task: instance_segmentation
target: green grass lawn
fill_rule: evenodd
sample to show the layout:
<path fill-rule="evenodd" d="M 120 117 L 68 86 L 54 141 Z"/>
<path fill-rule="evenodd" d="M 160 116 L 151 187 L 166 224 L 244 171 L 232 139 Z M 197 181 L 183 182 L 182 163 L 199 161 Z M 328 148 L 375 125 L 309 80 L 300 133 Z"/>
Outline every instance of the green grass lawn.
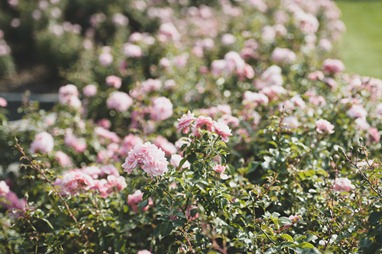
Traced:
<path fill-rule="evenodd" d="M 371 76 L 379 78 L 382 78 L 382 0 L 337 0 L 336 2 L 342 13 L 342 19 L 346 26 L 347 30 L 342 40 L 339 53 L 345 64 L 348 72 L 352 73 L 354 72 L 366 76 Z"/>

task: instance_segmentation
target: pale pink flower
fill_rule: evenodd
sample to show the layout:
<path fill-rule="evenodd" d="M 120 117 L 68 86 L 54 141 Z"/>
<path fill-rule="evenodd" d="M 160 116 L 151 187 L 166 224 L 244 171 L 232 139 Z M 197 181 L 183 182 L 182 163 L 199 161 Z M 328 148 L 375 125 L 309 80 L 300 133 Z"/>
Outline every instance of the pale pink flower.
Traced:
<path fill-rule="evenodd" d="M 2 181 L 4 180 L 0 181 L 0 197 L 6 196 L 10 191 L 8 184 L 4 181 Z"/>
<path fill-rule="evenodd" d="M 31 145 L 30 152 L 33 153 L 39 153 L 46 154 L 52 152 L 54 147 L 54 141 L 53 136 L 46 132 L 41 132 L 35 136 L 35 138 Z"/>
<path fill-rule="evenodd" d="M 106 102 L 108 108 L 111 109 L 115 109 L 116 111 L 123 112 L 129 109 L 129 108 L 133 103 L 133 101 L 129 95 L 123 92 L 117 91 L 113 91 L 109 96 Z"/>
<path fill-rule="evenodd" d="M 55 185 L 60 186 L 63 193 L 68 194 L 75 194 L 79 192 L 81 190 L 87 190 L 91 189 L 94 185 L 94 181 L 92 177 L 89 175 L 84 173 L 79 170 L 70 170 L 72 171 L 68 171 L 63 174 L 62 179 L 57 179 L 56 178 Z"/>
<path fill-rule="evenodd" d="M 6 107 L 7 105 L 7 100 L 5 98 L 1 97 L 0 98 L 0 107 Z"/>
<path fill-rule="evenodd" d="M 153 141 L 154 145 L 155 145 L 163 150 L 167 156 L 169 156 L 176 153 L 177 151 L 177 149 L 175 145 L 167 140 L 167 139 L 162 136 L 157 136 Z"/>
<path fill-rule="evenodd" d="M 134 212 L 137 212 L 138 210 L 138 205 L 143 199 L 143 192 L 140 190 L 136 190 L 133 194 L 129 194 L 128 197 L 127 201 L 129 206 L 131 206 Z"/>
<path fill-rule="evenodd" d="M 72 84 L 68 84 L 68 85 L 63 86 L 59 88 L 59 98 L 61 102 L 61 99 L 67 97 L 74 96 L 78 97 L 79 95 L 79 94 L 78 90 L 76 86 Z"/>
<path fill-rule="evenodd" d="M 122 79 L 120 77 L 113 75 L 111 75 L 106 77 L 106 83 L 107 85 L 115 88 L 118 89 L 121 87 L 122 83 Z"/>
<path fill-rule="evenodd" d="M 235 43 L 236 41 L 236 37 L 233 35 L 228 33 L 224 33 L 226 34 L 223 34 L 221 40 L 222 44 L 228 46 L 226 45 L 231 45 Z"/>
<path fill-rule="evenodd" d="M 127 187 L 127 184 L 125 178 L 121 176 L 110 175 L 106 177 L 109 185 L 109 188 L 116 189 L 117 191 L 121 191 Z"/>
<path fill-rule="evenodd" d="M 129 151 L 131 151 L 136 145 L 141 144 L 139 145 L 143 144 L 143 140 L 139 137 L 135 135 L 131 134 L 130 134 L 126 136 L 125 136 L 123 140 L 120 148 L 119 153 L 122 156 L 127 156 Z"/>
<path fill-rule="evenodd" d="M 105 165 L 100 168 L 101 172 L 100 176 L 106 175 L 110 175 L 119 176 L 119 172 L 117 168 L 114 165 L 110 164 L 109 165 Z"/>
<path fill-rule="evenodd" d="M 71 167 L 73 164 L 71 158 L 65 153 L 61 151 L 57 151 L 55 154 L 55 159 L 59 164 L 60 166 L 65 167 Z"/>
<path fill-rule="evenodd" d="M 319 26 L 319 22 L 315 16 L 309 13 L 305 13 L 304 11 L 298 11 L 296 12 L 295 13 L 295 18 L 297 25 L 301 30 L 303 32 L 307 34 L 313 34 L 317 31 Z"/>
<path fill-rule="evenodd" d="M 100 119 L 97 123 L 97 125 L 103 128 L 108 129 L 111 127 L 111 123 L 108 119 L 104 118 L 102 119 Z"/>
<path fill-rule="evenodd" d="M 338 192 L 349 191 L 355 188 L 355 187 L 348 178 L 336 178 L 333 185 L 333 190 Z"/>
<path fill-rule="evenodd" d="M 149 251 L 145 249 L 146 250 L 141 250 L 136 253 L 138 254 L 151 254 L 153 253 Z"/>
<path fill-rule="evenodd" d="M 18 197 L 13 191 L 9 191 L 6 195 L 5 197 L 6 201 L 3 205 L 8 209 L 23 210 L 25 209 L 26 205 L 26 200 L 22 198 L 20 200 Z M 18 216 L 17 213 L 16 216 Z"/>
<path fill-rule="evenodd" d="M 181 36 L 176 27 L 171 23 L 164 23 L 160 25 L 159 30 L 158 39 L 162 42 L 175 41 L 179 40 Z"/>
<path fill-rule="evenodd" d="M 69 132 L 66 133 L 64 140 L 65 145 L 66 145 L 72 148 L 77 152 L 81 153 L 85 151 L 87 148 L 86 140 L 83 138 L 79 138 L 69 131 Z"/>
<path fill-rule="evenodd" d="M 238 73 L 236 74 L 244 73 L 245 68 L 246 64 L 244 60 L 241 58 L 240 54 L 234 51 L 229 51 L 224 57 L 225 63 L 226 61 L 226 67 L 225 65 L 226 70 L 232 73 Z"/>
<path fill-rule="evenodd" d="M 149 109 L 150 116 L 152 120 L 157 121 L 162 121 L 172 116 L 173 112 L 173 105 L 169 99 L 165 97 L 158 97 L 153 99 L 152 104 Z"/>
<path fill-rule="evenodd" d="M 116 133 L 102 127 L 99 126 L 94 128 L 94 132 L 99 138 L 110 141 L 111 142 L 118 143 L 120 142 L 120 138 L 119 137 Z"/>
<path fill-rule="evenodd" d="M 369 123 L 366 120 L 366 118 L 358 118 L 355 120 L 356 128 L 360 130 L 365 130 L 365 131 L 369 129 L 370 127 Z"/>
<path fill-rule="evenodd" d="M 322 119 L 320 119 L 316 121 L 316 131 L 319 133 L 326 133 L 330 134 L 334 133 L 334 125 L 332 125 L 329 121 Z"/>
<path fill-rule="evenodd" d="M 298 127 L 300 125 L 298 121 L 297 117 L 293 116 L 288 116 L 284 118 L 283 117 L 282 124 L 283 128 L 290 129 L 294 129 Z"/>
<path fill-rule="evenodd" d="M 110 53 L 111 49 L 110 47 L 103 47 L 102 50 L 101 54 L 98 57 L 98 61 L 101 65 L 105 67 L 110 66 L 113 62 L 114 59 L 112 54 Z"/>
<path fill-rule="evenodd" d="M 142 88 L 141 89 L 143 93 L 148 93 L 152 91 L 158 91 L 162 86 L 162 81 L 158 79 L 150 79 L 143 81 L 141 84 Z"/>
<path fill-rule="evenodd" d="M 189 111 L 185 114 L 178 120 L 177 128 L 176 126 L 178 132 L 188 133 L 190 130 L 190 128 L 193 123 L 196 119 L 194 116 L 194 114 Z"/>
<path fill-rule="evenodd" d="M 198 129 L 207 128 L 205 129 L 209 131 L 212 132 L 214 131 L 214 121 L 210 118 L 212 117 L 199 116 L 195 121 L 195 128 Z"/>
<path fill-rule="evenodd" d="M 347 112 L 348 115 L 352 118 L 366 118 L 367 114 L 367 112 L 363 107 L 362 105 L 352 105 L 352 106 Z"/>
<path fill-rule="evenodd" d="M 379 143 L 380 141 L 380 136 L 379 132 L 377 128 L 370 128 L 368 131 L 370 139 L 371 142 L 375 143 Z"/>
<path fill-rule="evenodd" d="M 138 190 L 137 190 L 132 194 L 128 195 L 128 197 L 127 201 L 129 206 L 131 206 L 131 207 L 134 212 L 138 212 L 138 207 L 139 203 L 143 200 L 143 196 L 144 194 L 142 191 Z M 141 210 L 146 211 L 147 211 L 150 205 L 151 206 L 153 203 L 154 202 L 150 199 L 149 198 L 148 205 Z"/>
<path fill-rule="evenodd" d="M 298 222 L 298 220 L 299 222 L 301 218 L 299 217 L 301 216 L 296 215 L 290 215 L 289 218 L 292 222 L 293 224 Z"/>
<path fill-rule="evenodd" d="M 291 222 L 291 224 L 288 224 L 284 226 L 287 230 L 289 228 L 294 224 L 295 224 L 300 221 L 301 217 L 300 219 L 300 216 L 296 215 L 291 215 L 288 217 Z"/>
<path fill-rule="evenodd" d="M 64 105 L 67 105 L 73 108 L 80 108 L 81 106 L 81 102 L 78 97 L 80 95 L 76 86 L 72 84 L 69 84 L 61 87 L 60 86 L 59 93 L 59 102 Z"/>
<path fill-rule="evenodd" d="M 255 107 L 261 105 L 267 105 L 269 101 L 268 97 L 264 94 L 262 93 L 258 93 L 249 91 L 245 91 L 243 97 L 243 104 L 250 107 L 253 106 Z"/>
<path fill-rule="evenodd" d="M 114 24 L 120 26 L 125 26 L 127 25 L 129 21 L 128 17 L 127 17 L 121 13 L 115 13 L 114 15 L 113 13 L 112 19 Z"/>
<path fill-rule="evenodd" d="M 92 177 L 94 179 L 98 179 L 102 174 L 103 176 L 103 172 L 100 167 L 96 166 L 86 166 L 81 169 L 81 172 Z"/>
<path fill-rule="evenodd" d="M 255 84 L 256 88 L 261 89 L 263 89 L 265 87 L 276 86 L 280 86 L 283 84 L 282 71 L 280 67 L 276 65 L 271 65 L 273 66 L 268 67 L 262 74 L 260 79 L 255 81 Z"/>
<path fill-rule="evenodd" d="M 142 145 L 136 145 L 133 150 L 129 152 L 127 158 L 122 166 L 125 172 L 131 173 L 133 169 L 139 165 L 148 175 L 153 176 L 158 176 L 163 174 L 168 171 L 167 167 L 168 163 L 165 157 L 165 154 L 162 149 L 159 148 L 153 144 L 148 142 Z"/>
<path fill-rule="evenodd" d="M 224 172 L 226 168 L 226 166 L 218 164 L 219 165 L 216 165 L 213 169 L 214 171 L 220 174 L 224 173 Z"/>
<path fill-rule="evenodd" d="M 125 43 L 123 47 L 123 54 L 127 57 L 133 58 L 137 58 L 142 57 L 143 53 L 141 47 L 138 47 L 140 46 L 129 43 Z"/>
<path fill-rule="evenodd" d="M 344 71 L 345 70 L 345 66 L 341 60 L 335 59 L 325 59 L 323 63 L 323 70 L 328 73 L 333 74 L 339 73 Z"/>
<path fill-rule="evenodd" d="M 199 216 L 198 212 L 197 214 L 196 212 L 194 216 L 191 215 L 191 211 L 193 210 L 197 210 L 198 208 L 197 206 L 193 205 L 192 205 L 188 207 L 187 208 L 185 212 L 185 215 L 188 221 L 192 221 L 197 219 Z"/>
<path fill-rule="evenodd" d="M 85 86 L 82 91 L 84 95 L 84 96 L 88 97 L 92 97 L 96 95 L 97 93 L 97 86 L 96 86 L 93 84 L 89 84 Z"/>
<path fill-rule="evenodd" d="M 323 72 L 319 71 L 315 71 L 308 74 L 308 79 L 312 81 L 323 80 L 325 76 L 324 76 Z"/>
<path fill-rule="evenodd" d="M 174 154 L 171 156 L 170 163 L 170 164 L 176 168 L 180 165 L 180 163 L 183 159 L 184 158 L 180 155 L 178 154 Z M 182 169 L 188 168 L 189 169 L 191 165 L 189 165 L 191 164 L 187 161 L 186 160 L 182 166 Z"/>
<path fill-rule="evenodd" d="M 228 137 L 232 136 L 231 130 L 228 126 L 224 121 L 218 120 L 220 121 L 215 122 L 214 120 L 213 124 L 215 133 L 219 135 L 222 139 L 224 142 L 228 142 Z"/>
<path fill-rule="evenodd" d="M 295 53 L 291 50 L 287 48 L 275 48 L 272 53 L 271 56 L 271 60 L 277 63 L 282 64 L 289 64 L 293 63 L 296 59 L 297 58 Z"/>

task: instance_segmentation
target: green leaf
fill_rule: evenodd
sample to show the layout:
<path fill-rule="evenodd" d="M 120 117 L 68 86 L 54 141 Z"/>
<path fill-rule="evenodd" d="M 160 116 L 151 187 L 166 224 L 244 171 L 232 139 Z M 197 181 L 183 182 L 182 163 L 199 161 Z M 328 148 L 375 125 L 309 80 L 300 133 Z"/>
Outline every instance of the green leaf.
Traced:
<path fill-rule="evenodd" d="M 170 234 L 171 232 L 174 228 L 174 227 L 170 221 L 163 221 L 159 226 L 159 234 L 163 237 L 164 237 Z"/>
<path fill-rule="evenodd" d="M 313 244 L 312 246 L 312 244 L 307 242 L 302 242 L 304 243 L 299 244 L 299 248 L 300 247 L 304 249 L 314 249 L 315 248 Z"/>
<path fill-rule="evenodd" d="M 281 234 L 281 237 L 285 240 L 289 242 L 293 242 L 294 241 L 293 237 L 288 234 Z"/>

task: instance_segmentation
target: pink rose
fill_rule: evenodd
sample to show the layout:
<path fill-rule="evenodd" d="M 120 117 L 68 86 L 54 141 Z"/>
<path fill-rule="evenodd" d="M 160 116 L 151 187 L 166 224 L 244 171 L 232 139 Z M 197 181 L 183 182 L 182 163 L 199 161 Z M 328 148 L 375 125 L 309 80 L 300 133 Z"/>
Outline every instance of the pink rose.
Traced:
<path fill-rule="evenodd" d="M 159 148 L 153 144 L 148 142 L 143 145 L 139 144 L 135 146 L 133 150 L 129 152 L 127 157 L 122 165 L 125 172 L 131 173 L 133 169 L 139 165 L 148 175 L 153 176 L 158 176 L 163 174 L 168 171 L 168 166 L 167 168 L 168 163 L 165 157 L 165 154 L 162 149 Z"/>
<path fill-rule="evenodd" d="M 133 103 L 133 101 L 129 95 L 123 92 L 117 91 L 113 91 L 109 96 L 106 102 L 108 108 L 111 109 L 115 109 L 116 111 L 123 112 L 127 110 Z"/>
<path fill-rule="evenodd" d="M 106 77 L 106 83 L 107 85 L 115 88 L 118 89 L 120 88 L 122 84 L 122 80 L 121 78 L 114 75 L 109 75 L 111 76 Z"/>
<path fill-rule="evenodd" d="M 7 100 L 2 97 L 0 97 L 0 107 L 6 107 L 7 105 Z"/>
<path fill-rule="evenodd" d="M 347 191 L 345 192 L 347 192 L 355 188 L 355 187 L 348 178 L 336 178 L 333 185 L 333 190 L 339 192 Z"/>
<path fill-rule="evenodd" d="M 65 153 L 61 151 L 57 151 L 55 154 L 55 158 L 58 163 L 63 167 L 69 167 L 73 165 L 71 158 L 66 154 Z"/>
<path fill-rule="evenodd" d="M 90 84 L 86 86 L 85 86 L 82 91 L 83 91 L 84 96 L 88 97 L 92 97 L 96 95 L 97 93 L 97 87 L 95 85 L 91 84 Z"/>
<path fill-rule="evenodd" d="M 38 153 L 46 154 L 52 152 L 54 147 L 54 140 L 52 136 L 49 133 L 45 132 L 41 132 L 35 136 L 35 138 L 31 145 L 30 151 L 32 152 L 30 153 L 35 153 L 40 152 Z"/>
<path fill-rule="evenodd" d="M 2 180 L 1 182 L 0 180 L 0 197 L 6 196 L 10 191 L 9 187 L 6 182 Z"/>
<path fill-rule="evenodd" d="M 173 112 L 173 105 L 169 99 L 165 97 L 158 97 L 153 99 L 151 107 L 149 109 L 150 115 L 152 120 L 157 121 L 162 121 L 172 116 Z"/>
<path fill-rule="evenodd" d="M 334 125 L 332 125 L 329 121 L 322 119 L 320 119 L 316 121 L 316 131 L 319 133 L 326 133 L 330 134 L 334 133 Z"/>
<path fill-rule="evenodd" d="M 339 73 L 344 71 L 345 70 L 345 66 L 341 60 L 335 59 L 325 59 L 323 63 L 323 70 L 328 73 L 333 74 Z"/>

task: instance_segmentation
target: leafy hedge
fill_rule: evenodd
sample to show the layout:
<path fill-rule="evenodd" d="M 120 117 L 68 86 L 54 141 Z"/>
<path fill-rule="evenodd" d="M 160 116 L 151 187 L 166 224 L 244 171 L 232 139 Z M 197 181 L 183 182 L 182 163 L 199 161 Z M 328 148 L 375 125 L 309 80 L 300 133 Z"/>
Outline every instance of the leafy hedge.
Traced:
<path fill-rule="evenodd" d="M 59 103 L 50 111 L 40 110 L 37 103 L 25 100 L 21 109 L 26 117 L 17 123 L 6 121 L 6 99 L 0 98 L 1 119 L 0 138 L 2 174 L 0 184 L 1 213 L 0 250 L 5 253 L 319 253 L 375 253 L 381 250 L 382 240 L 380 133 L 382 126 L 382 80 L 345 73 L 345 66 L 334 54 L 337 41 L 344 29 L 337 6 L 328 0 L 169 1 L 85 1 L 35 1 L 0 1 L 1 47 L 8 49 L 0 58 L 3 76 L 14 70 L 16 56 L 27 52 L 42 59 L 58 70 L 68 84 L 59 89 Z"/>

